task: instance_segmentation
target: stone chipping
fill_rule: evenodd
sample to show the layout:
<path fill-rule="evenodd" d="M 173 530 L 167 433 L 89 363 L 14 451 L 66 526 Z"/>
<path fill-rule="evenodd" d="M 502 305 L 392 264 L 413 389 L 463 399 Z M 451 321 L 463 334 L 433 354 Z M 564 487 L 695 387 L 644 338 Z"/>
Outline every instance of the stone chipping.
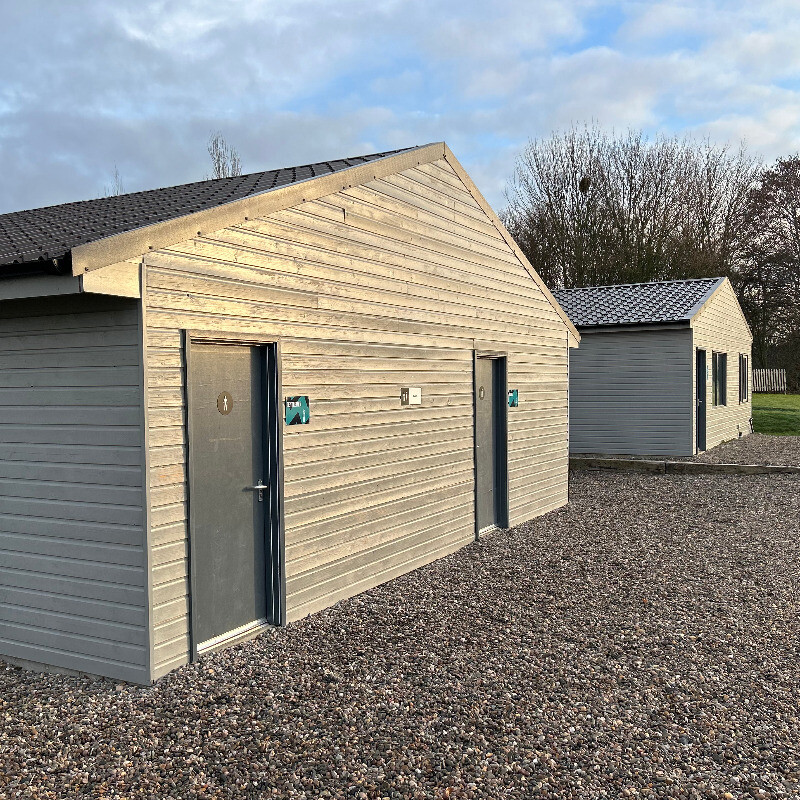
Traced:
<path fill-rule="evenodd" d="M 754 433 L 721 444 L 692 458 L 691 460 L 712 463 L 765 464 L 800 466 L 800 437 L 792 436 L 779 436 Z"/>
<path fill-rule="evenodd" d="M 301 621 L 178 670 L 149 688 L 98 679 L 37 674 L 0 664 L 0 798 L 262 798 L 617 798 L 621 797 L 770 798 L 800 796 L 800 478 L 793 476 L 654 475 L 584 472 L 572 475 L 570 506 L 508 531 L 498 532 L 448 557 Z"/>

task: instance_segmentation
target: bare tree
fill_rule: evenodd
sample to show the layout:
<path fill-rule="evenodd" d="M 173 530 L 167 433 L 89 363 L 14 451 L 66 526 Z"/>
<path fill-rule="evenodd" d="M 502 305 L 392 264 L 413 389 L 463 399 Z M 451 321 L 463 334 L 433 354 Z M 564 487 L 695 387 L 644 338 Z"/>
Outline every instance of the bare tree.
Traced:
<path fill-rule="evenodd" d="M 704 275 L 726 275 L 732 270 L 749 190 L 758 174 L 758 164 L 743 151 L 675 137 L 659 137 L 651 141 L 639 131 L 630 130 L 620 135 L 607 134 L 597 126 L 585 125 L 530 142 L 518 158 L 514 176 L 507 190 L 508 205 L 503 219 L 547 284 L 553 288 L 665 279 Z"/>
<path fill-rule="evenodd" d="M 241 162 L 237 150 L 226 142 L 220 131 L 212 134 L 209 139 L 207 148 L 212 162 L 212 178 L 226 178 L 238 176 L 242 174 Z"/>
<path fill-rule="evenodd" d="M 764 172 L 758 184 L 750 193 L 747 199 L 744 242 L 737 272 L 732 276 L 754 335 L 754 364 L 763 367 L 783 367 L 787 369 L 787 378 L 794 389 L 800 388 L 800 154 L 778 161 Z"/>
<path fill-rule="evenodd" d="M 123 195 L 125 192 L 120 173 L 116 164 L 115 163 L 111 183 L 112 184 L 104 186 L 104 196 L 109 197 Z"/>

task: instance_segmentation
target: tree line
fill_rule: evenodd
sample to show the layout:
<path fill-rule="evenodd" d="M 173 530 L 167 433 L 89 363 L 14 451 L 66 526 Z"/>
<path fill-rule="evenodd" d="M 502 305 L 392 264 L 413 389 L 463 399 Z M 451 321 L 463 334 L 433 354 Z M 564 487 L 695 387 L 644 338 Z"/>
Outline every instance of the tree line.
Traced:
<path fill-rule="evenodd" d="M 648 137 L 635 129 L 614 135 L 594 126 L 577 126 L 544 139 L 531 140 L 517 158 L 514 174 L 508 186 L 503 221 L 550 289 L 701 277 L 730 277 L 754 336 L 753 359 L 756 367 L 785 367 L 795 389 L 800 383 L 800 154 L 784 158 L 767 167 L 743 145 L 734 148 L 688 137 Z"/>

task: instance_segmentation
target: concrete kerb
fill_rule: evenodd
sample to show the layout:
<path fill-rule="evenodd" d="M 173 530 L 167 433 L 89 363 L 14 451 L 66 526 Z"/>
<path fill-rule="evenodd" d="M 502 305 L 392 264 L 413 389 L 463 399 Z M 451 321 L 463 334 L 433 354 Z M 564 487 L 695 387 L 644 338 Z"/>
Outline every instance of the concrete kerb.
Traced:
<path fill-rule="evenodd" d="M 603 469 L 644 473 L 701 474 L 800 474 L 800 466 L 708 463 L 700 462 L 613 458 L 594 458 L 570 457 L 569 462 L 570 470 Z"/>

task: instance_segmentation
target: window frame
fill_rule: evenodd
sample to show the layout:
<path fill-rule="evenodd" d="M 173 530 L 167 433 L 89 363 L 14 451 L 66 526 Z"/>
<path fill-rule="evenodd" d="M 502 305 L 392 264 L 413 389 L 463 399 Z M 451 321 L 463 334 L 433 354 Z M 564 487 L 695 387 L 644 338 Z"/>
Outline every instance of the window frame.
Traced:
<path fill-rule="evenodd" d="M 747 403 L 750 397 L 749 376 L 749 354 L 739 353 L 739 403 Z"/>
<path fill-rule="evenodd" d="M 712 404 L 714 407 L 721 406 L 727 406 L 727 352 L 712 351 Z"/>

